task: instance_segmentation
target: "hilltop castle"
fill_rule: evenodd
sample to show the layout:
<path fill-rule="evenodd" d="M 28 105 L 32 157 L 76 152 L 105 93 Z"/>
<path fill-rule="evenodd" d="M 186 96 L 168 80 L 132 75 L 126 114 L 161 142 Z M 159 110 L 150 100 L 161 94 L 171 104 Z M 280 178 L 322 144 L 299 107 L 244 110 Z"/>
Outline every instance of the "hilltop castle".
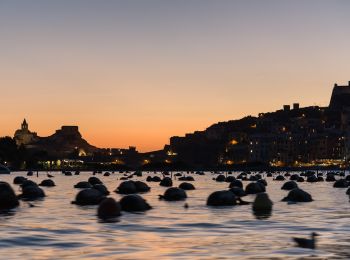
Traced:
<path fill-rule="evenodd" d="M 14 138 L 18 146 L 23 145 L 28 149 L 33 152 L 45 152 L 48 156 L 61 158 L 69 155 L 73 153 L 76 153 L 81 156 L 85 156 L 93 153 L 97 148 L 91 145 L 85 140 L 81 137 L 78 126 L 63 126 L 52 135 L 47 137 L 40 137 L 34 132 L 30 131 L 26 120 L 25 118 L 20 128 L 15 133 Z"/>

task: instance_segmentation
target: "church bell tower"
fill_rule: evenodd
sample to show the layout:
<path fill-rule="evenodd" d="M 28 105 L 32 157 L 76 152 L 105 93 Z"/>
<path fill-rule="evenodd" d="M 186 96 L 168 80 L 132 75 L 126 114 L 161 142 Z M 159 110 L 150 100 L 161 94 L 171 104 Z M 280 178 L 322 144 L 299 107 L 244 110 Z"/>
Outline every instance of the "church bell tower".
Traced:
<path fill-rule="evenodd" d="M 28 129 L 28 124 L 25 118 L 24 121 L 23 121 L 21 129 L 27 131 Z"/>

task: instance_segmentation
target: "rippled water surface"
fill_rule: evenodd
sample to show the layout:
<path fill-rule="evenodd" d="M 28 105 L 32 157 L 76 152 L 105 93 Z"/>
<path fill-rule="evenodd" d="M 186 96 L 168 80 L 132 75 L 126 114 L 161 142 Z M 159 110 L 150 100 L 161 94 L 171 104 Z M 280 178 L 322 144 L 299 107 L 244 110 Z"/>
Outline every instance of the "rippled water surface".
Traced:
<path fill-rule="evenodd" d="M 65 176 L 59 173 L 53 173 L 56 187 L 44 188 L 47 197 L 40 201 L 31 202 L 36 206 L 30 208 L 28 202 L 21 202 L 20 207 L 1 217 L 0 259 L 174 259 L 228 259 L 237 258 L 264 259 L 309 258 L 313 259 L 350 258 L 350 204 L 346 189 L 336 189 L 332 187 L 333 183 L 298 183 L 299 187 L 310 193 L 315 200 L 310 203 L 288 204 L 280 200 L 289 193 L 280 189 L 283 183 L 268 178 L 267 192 L 274 203 L 272 217 L 262 220 L 256 219 L 249 205 L 219 208 L 206 207 L 206 199 L 212 191 L 227 189 L 229 183 L 218 183 L 212 180 L 213 175 L 207 171 L 205 176 L 194 175 L 196 190 L 187 192 L 189 209 L 184 209 L 184 202 L 167 202 L 158 200 L 158 195 L 163 194 L 166 188 L 160 187 L 158 183 L 148 183 L 152 191 L 142 195 L 154 208 L 150 211 L 140 214 L 123 213 L 118 222 L 110 223 L 99 222 L 96 216 L 97 206 L 76 206 L 71 203 L 78 191 L 72 186 L 79 181 L 86 180 L 93 174 L 86 172 L 76 176 Z M 295 247 L 292 240 L 293 236 L 306 237 L 313 231 L 320 233 L 317 250 L 304 249 Z M 122 174 L 117 173 L 108 177 L 98 176 L 111 192 L 111 197 L 119 200 L 121 196 L 112 192 L 119 185 Z M 1 180 L 11 183 L 17 194 L 21 193 L 19 187 L 12 184 L 13 178 L 26 173 L 13 173 L 0 176 Z M 46 172 L 41 172 L 38 177 L 28 177 L 37 182 L 46 179 Z M 254 201 L 254 194 L 243 198 L 247 201 Z M 144 172 L 143 177 L 134 178 L 144 181 L 149 174 Z M 176 186 L 181 182 L 173 181 Z"/>

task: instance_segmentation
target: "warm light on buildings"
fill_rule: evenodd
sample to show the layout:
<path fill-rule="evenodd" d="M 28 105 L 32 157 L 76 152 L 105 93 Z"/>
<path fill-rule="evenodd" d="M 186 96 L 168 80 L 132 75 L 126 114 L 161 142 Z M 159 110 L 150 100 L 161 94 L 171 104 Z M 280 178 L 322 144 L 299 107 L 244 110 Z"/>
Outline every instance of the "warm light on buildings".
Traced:
<path fill-rule="evenodd" d="M 117 159 L 115 160 L 115 164 L 121 165 L 125 163 L 121 160 Z"/>
<path fill-rule="evenodd" d="M 145 164 L 149 164 L 150 162 L 150 160 L 146 159 L 144 160 L 143 161 L 144 166 Z"/>
<path fill-rule="evenodd" d="M 234 139 L 233 138 L 230 142 L 231 145 L 234 145 L 238 144 L 238 141 Z"/>
<path fill-rule="evenodd" d="M 82 149 L 80 149 L 79 152 L 79 157 L 86 156 L 87 155 L 86 152 Z"/>
<path fill-rule="evenodd" d="M 284 163 L 283 162 L 278 160 L 279 161 L 274 161 L 270 162 L 270 165 L 273 166 L 279 167 L 284 166 Z"/>

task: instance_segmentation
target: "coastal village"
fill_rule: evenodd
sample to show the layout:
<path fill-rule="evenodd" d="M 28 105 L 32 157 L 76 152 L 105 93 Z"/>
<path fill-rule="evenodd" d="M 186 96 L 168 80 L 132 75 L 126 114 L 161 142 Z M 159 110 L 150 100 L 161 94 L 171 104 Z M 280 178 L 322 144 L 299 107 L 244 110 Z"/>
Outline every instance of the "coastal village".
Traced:
<path fill-rule="evenodd" d="M 258 117 L 248 116 L 242 119 L 225 122 L 220 122 L 209 127 L 205 130 L 187 134 L 182 137 L 175 136 L 170 138 L 170 142 L 162 150 L 143 153 L 138 152 L 135 146 L 127 149 L 113 148 L 98 148 L 91 145 L 80 135 L 78 126 L 63 126 L 52 135 L 47 137 L 40 137 L 36 132 L 32 132 L 26 119 L 15 133 L 12 139 L 16 145 L 25 155 L 15 163 L 10 158 L 6 158 L 6 152 L 1 152 L 4 148 L 0 145 L 0 163 L 14 168 L 23 169 L 34 168 L 56 170 L 67 168 L 78 168 L 85 169 L 98 168 L 121 169 L 209 169 L 243 167 L 311 167 L 315 166 L 324 167 L 347 167 L 349 162 L 350 140 L 350 82 L 344 86 L 335 84 L 328 107 L 310 106 L 301 108 L 297 102 L 291 105 L 285 105 L 278 111 L 266 113 L 260 113 Z"/>

